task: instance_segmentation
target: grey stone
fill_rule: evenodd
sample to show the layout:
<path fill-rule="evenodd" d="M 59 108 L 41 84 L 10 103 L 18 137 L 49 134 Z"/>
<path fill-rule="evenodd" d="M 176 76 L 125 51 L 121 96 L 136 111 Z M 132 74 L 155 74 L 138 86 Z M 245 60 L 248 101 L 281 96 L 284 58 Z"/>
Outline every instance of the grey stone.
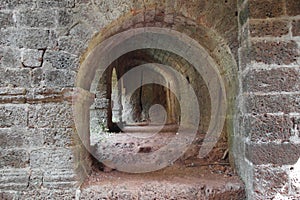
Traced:
<path fill-rule="evenodd" d="M 0 80 L 0 86 L 5 87 L 9 86 L 20 87 L 30 87 L 31 76 L 30 73 L 30 69 L 23 69 L 11 68 L 3 69 L 5 68 L 0 68 L 1 79 Z"/>
<path fill-rule="evenodd" d="M 78 58 L 75 57 L 75 56 L 68 53 L 66 53 L 62 51 L 52 51 L 48 50 L 50 51 L 46 51 L 44 57 L 44 61 L 45 65 L 50 66 L 57 69 L 63 69 L 74 70 L 79 67 L 79 63 Z"/>
<path fill-rule="evenodd" d="M 0 105 L 0 128 L 4 128 L 16 126 L 19 127 L 26 127 L 27 125 L 27 117 L 28 109 L 26 105 Z"/>
<path fill-rule="evenodd" d="M 29 176 L 30 174 L 29 169 L 4 169 L 0 170 L 0 189 L 13 190 L 19 190 L 26 189 L 28 185 Z M 1 195 L 0 197 L 1 199 Z"/>
<path fill-rule="evenodd" d="M 73 143 L 73 130 L 69 128 L 65 128 L 51 129 L 45 128 L 47 129 L 36 129 L 36 134 L 43 135 L 43 139 L 44 143 L 45 146 L 54 147 L 64 147 L 71 146 Z"/>
<path fill-rule="evenodd" d="M 71 188 L 77 185 L 76 178 L 76 174 L 74 174 L 74 172 L 67 170 L 53 170 L 55 171 L 50 171 L 45 173 L 44 175 L 43 182 L 43 186 L 47 188 L 57 189 L 64 188 Z"/>
<path fill-rule="evenodd" d="M 22 51 L 22 55 L 21 60 L 24 67 L 31 67 L 29 68 L 41 67 L 43 59 L 44 50 L 40 50 L 29 49 Z"/>
<path fill-rule="evenodd" d="M 38 7 L 47 9 L 52 8 L 73 8 L 75 5 L 75 0 L 63 0 L 65 1 L 59 0 L 37 0 L 37 3 Z"/>
<path fill-rule="evenodd" d="M 29 155 L 26 149 L 11 149 L 9 150 L 1 150 L 0 155 L 0 168 L 8 167 L 19 168 L 23 168 L 28 167 L 29 161 Z"/>
<path fill-rule="evenodd" d="M 40 149 L 31 151 L 30 156 L 30 167 L 33 169 L 42 169 L 46 172 L 49 172 L 54 170 L 55 169 L 63 169 L 72 170 L 74 166 L 74 156 L 72 150 L 73 149 L 57 148 L 52 149 L 46 148 L 42 149 Z"/>
<path fill-rule="evenodd" d="M 1 0 L 0 10 L 1 9 L 9 9 L 26 8 L 31 8 L 35 6 L 35 0 Z"/>
<path fill-rule="evenodd" d="M 73 87 L 75 83 L 75 81 L 76 73 L 71 71 L 63 70 L 48 70 L 44 72 L 45 79 L 45 84 L 49 86 L 56 87 Z"/>
<path fill-rule="evenodd" d="M 53 41 L 50 40 L 50 32 L 49 30 L 35 29 L 22 29 L 22 31 L 19 31 L 15 32 L 13 36 L 14 36 L 15 45 L 18 47 L 22 48 L 37 49 L 44 49 L 50 46 L 53 46 Z"/>
<path fill-rule="evenodd" d="M 13 18 L 13 14 L 10 12 L 0 12 L 0 25 L 1 29 L 11 26 L 15 25 L 14 24 Z"/>
<path fill-rule="evenodd" d="M 3 128 L 5 129 L 0 129 L 0 148 L 4 149 L 9 148 L 7 149 L 16 148 L 31 148 L 42 147 L 43 145 L 43 137 L 41 133 L 37 133 L 33 131 L 35 130 L 24 128 Z"/>
<path fill-rule="evenodd" d="M 5 68 L 17 68 L 21 66 L 21 54 L 19 49 L 15 49 L 8 47 L 0 47 L 0 67 Z"/>
<path fill-rule="evenodd" d="M 56 23 L 56 19 L 57 13 L 55 10 L 47 9 L 45 10 L 21 10 L 17 15 L 17 22 L 19 26 L 42 28 L 51 28 L 55 27 Z"/>
<path fill-rule="evenodd" d="M 38 105 L 31 105 L 29 108 L 29 120 L 28 125 L 29 127 L 46 128 L 65 128 L 69 127 L 70 129 L 73 125 L 71 104 L 67 104 L 50 103 L 48 103 L 50 104 Z"/>

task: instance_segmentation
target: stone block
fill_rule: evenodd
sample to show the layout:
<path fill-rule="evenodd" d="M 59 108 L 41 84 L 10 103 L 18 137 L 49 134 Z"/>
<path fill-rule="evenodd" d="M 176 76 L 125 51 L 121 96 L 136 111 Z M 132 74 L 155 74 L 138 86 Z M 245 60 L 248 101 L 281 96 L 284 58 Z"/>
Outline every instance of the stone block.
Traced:
<path fill-rule="evenodd" d="M 250 18 L 259 19 L 272 18 L 279 17 L 284 15 L 284 0 L 250 0 L 249 2 L 249 6 Z"/>
<path fill-rule="evenodd" d="M 32 190 L 36 189 L 40 189 L 43 184 L 43 180 L 44 172 L 43 173 L 42 169 L 39 169 L 35 170 L 31 170 L 29 180 L 28 188 Z"/>
<path fill-rule="evenodd" d="M 254 172 L 254 181 L 253 188 L 255 192 L 257 197 L 259 197 L 259 199 L 273 199 L 276 194 L 283 192 L 286 190 L 285 192 L 289 192 L 287 191 L 288 183 L 288 177 L 287 172 L 280 168 L 269 167 L 265 166 L 267 167 L 255 167 Z"/>
<path fill-rule="evenodd" d="M 41 67 L 43 59 L 44 51 L 45 50 L 37 50 L 31 49 L 27 49 L 23 51 L 21 55 L 21 61 L 24 67 L 34 68 L 39 67 Z"/>
<path fill-rule="evenodd" d="M 58 10 L 58 26 L 63 26 L 61 27 L 67 26 L 68 28 L 74 24 L 74 18 L 72 10 L 66 9 L 62 10 Z"/>
<path fill-rule="evenodd" d="M 44 175 L 43 182 L 43 186 L 46 188 L 54 189 L 69 188 L 75 187 L 78 184 L 76 180 L 76 175 L 73 171 L 63 170 L 55 170 L 47 172 Z"/>
<path fill-rule="evenodd" d="M 59 0 L 37 0 L 37 5 L 38 7 L 47 9 L 52 8 L 73 8 L 75 5 L 75 0 L 63 0 L 65 1 Z"/>
<path fill-rule="evenodd" d="M 31 105 L 29 108 L 29 118 L 28 125 L 29 127 L 44 128 L 71 128 L 73 125 L 72 109 L 70 104 L 66 104 L 48 103 L 50 104 L 38 105 Z"/>
<path fill-rule="evenodd" d="M 13 13 L 11 12 L 0 12 L 0 27 L 3 28 L 9 27 L 14 25 L 13 17 Z"/>
<path fill-rule="evenodd" d="M 252 70 L 248 72 L 245 76 L 243 83 L 243 91 L 248 92 L 275 92 L 279 91 L 284 92 L 292 92 L 299 91 L 300 89 L 300 68 L 275 68 L 277 69 L 264 70 L 266 69 L 258 70 Z"/>
<path fill-rule="evenodd" d="M 298 0 L 286 0 L 286 10 L 288 15 L 291 16 L 295 16 L 300 15 L 300 4 Z"/>
<path fill-rule="evenodd" d="M 59 190 L 49 189 L 31 190 L 23 191 L 19 193 L 16 195 L 16 199 L 36 200 L 48 200 L 52 199 L 69 200 L 75 200 L 76 188 L 64 188 L 66 189 Z"/>
<path fill-rule="evenodd" d="M 72 149 L 60 148 L 50 148 L 52 149 L 46 148 L 42 149 L 40 149 L 31 151 L 30 154 L 30 167 L 33 169 L 43 169 L 44 172 L 50 172 L 54 170 L 55 169 L 61 169 L 72 170 L 74 166 L 74 158 L 73 154 Z"/>
<path fill-rule="evenodd" d="M 45 85 L 52 87 L 73 87 L 75 84 L 76 73 L 72 71 L 64 70 L 48 70 L 44 71 L 44 81 Z"/>
<path fill-rule="evenodd" d="M 300 36 L 300 20 L 294 20 L 292 23 L 292 35 L 295 36 Z"/>
<path fill-rule="evenodd" d="M 251 59 L 257 62 L 262 62 L 268 64 L 276 64 L 281 65 L 286 64 L 286 65 L 296 62 L 299 57 L 298 47 L 296 42 L 295 41 L 283 42 L 279 42 L 272 41 L 268 42 L 253 42 L 252 44 Z"/>
<path fill-rule="evenodd" d="M 36 10 L 38 9 L 33 10 L 29 10 L 25 9 L 27 10 L 21 10 L 21 11 L 17 13 L 16 19 L 19 26 L 31 27 L 36 28 L 54 28 L 56 24 L 56 18 L 57 14 L 55 10 L 48 9 L 42 10 Z"/>
<path fill-rule="evenodd" d="M 15 49 L 8 47 L 0 47 L 0 67 L 3 68 L 17 68 L 21 67 L 21 53 L 19 49 Z"/>
<path fill-rule="evenodd" d="M 28 109 L 26 105 L 0 105 L 0 128 L 17 127 L 26 127 L 27 125 L 27 117 Z"/>
<path fill-rule="evenodd" d="M 5 87 L 9 86 L 20 87 L 30 87 L 31 76 L 30 73 L 30 69 L 23 69 L 11 68 L 3 69 L 5 68 L 0 68 L 1 79 L 0 80 L 0 86 Z"/>
<path fill-rule="evenodd" d="M 76 55 L 81 55 L 83 53 L 87 46 L 86 45 L 84 42 L 80 41 L 72 36 L 63 36 L 58 39 L 58 47 L 62 50 L 69 53 Z M 0 31 L 0 35 L 1 37 L 1 33 Z"/>
<path fill-rule="evenodd" d="M 31 148 L 42 147 L 43 145 L 43 139 L 42 134 L 36 133 L 32 129 L 22 128 L 3 128 L 5 129 L 0 129 L 0 148 L 4 149 L 21 148 Z"/>
<path fill-rule="evenodd" d="M 27 188 L 28 184 L 29 177 L 30 175 L 30 171 L 27 169 L 0 169 L 0 190 L 23 190 Z M 0 198 L 1 200 L 1 196 L 0 194 Z"/>
<path fill-rule="evenodd" d="M 275 142 L 280 142 L 289 141 L 290 137 L 292 136 L 292 134 L 291 130 L 294 128 L 295 124 L 294 124 L 297 119 L 286 116 L 277 116 L 265 114 L 266 115 L 262 115 L 250 116 L 246 117 L 246 130 L 249 134 L 252 142 L 260 143 Z M 299 119 L 299 123 L 300 125 L 300 121 Z"/>
<path fill-rule="evenodd" d="M 35 0 L 2 0 L 1 2 L 0 9 L 15 9 L 26 8 L 30 8 L 34 6 L 35 4 Z"/>
<path fill-rule="evenodd" d="M 253 163 L 255 165 L 263 165 L 272 164 L 278 166 L 287 165 L 291 165 L 295 164 L 298 160 L 300 156 L 300 145 L 288 143 L 276 144 L 278 143 L 256 144 L 252 143 L 250 144 L 246 144 L 246 155 L 247 159 Z"/>
<path fill-rule="evenodd" d="M 287 113 L 285 114 L 292 113 L 300 113 L 300 95 L 292 95 L 284 94 L 282 95 L 248 95 L 247 97 L 246 104 L 246 108 L 248 113 L 256 113 L 260 114 L 271 113 Z"/>
<path fill-rule="evenodd" d="M 14 30 L 8 29 L 0 29 L 0 45 L 5 46 L 11 46 L 11 45 L 14 40 L 11 38 L 13 38 L 12 36 L 14 32 Z"/>
<path fill-rule="evenodd" d="M 24 29 L 21 31 L 15 32 L 13 36 L 14 37 L 14 41 L 16 46 L 21 48 L 36 49 L 44 49 L 48 47 L 52 47 L 54 42 L 55 41 L 51 41 L 50 36 L 50 32 L 49 30 L 35 29 Z"/>
<path fill-rule="evenodd" d="M 9 150 L 1 150 L 0 155 L 0 168 L 10 167 L 17 168 L 24 168 L 28 167 L 29 163 L 29 155 L 26 149 L 11 149 Z"/>
<path fill-rule="evenodd" d="M 49 65 L 54 68 L 59 69 L 63 69 L 74 70 L 75 72 L 75 69 L 79 68 L 79 62 L 78 58 L 73 55 L 66 53 L 62 51 L 54 51 L 48 50 L 45 52 L 44 59 L 45 65 Z"/>
<path fill-rule="evenodd" d="M 287 20 L 250 20 L 250 25 L 249 23 L 250 31 L 250 35 L 253 37 L 259 37 L 270 36 L 279 37 L 285 35 L 287 35 L 289 32 L 289 25 Z"/>
<path fill-rule="evenodd" d="M 36 134 L 44 136 L 43 137 L 44 144 L 45 146 L 54 147 L 68 147 L 72 146 L 74 142 L 73 129 L 67 128 L 61 128 L 53 129 L 44 128 L 40 129 L 37 129 L 35 130 Z"/>

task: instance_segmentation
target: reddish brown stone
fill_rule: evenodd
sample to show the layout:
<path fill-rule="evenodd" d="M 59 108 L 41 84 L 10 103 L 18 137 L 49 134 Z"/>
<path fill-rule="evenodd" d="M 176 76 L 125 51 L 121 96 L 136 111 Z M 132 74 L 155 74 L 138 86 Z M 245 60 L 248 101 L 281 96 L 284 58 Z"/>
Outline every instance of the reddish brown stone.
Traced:
<path fill-rule="evenodd" d="M 273 36 L 275 36 L 276 37 L 285 35 L 289 33 L 288 21 L 282 20 L 250 20 L 250 35 L 253 37 Z"/>
<path fill-rule="evenodd" d="M 280 166 L 283 165 L 292 165 L 296 163 L 300 156 L 300 146 L 295 144 L 287 143 L 277 144 L 273 143 L 271 144 L 246 144 L 246 156 L 253 164 L 257 165 L 272 164 Z"/>
<path fill-rule="evenodd" d="M 271 167 L 256 167 L 254 173 L 254 185 L 253 183 L 254 191 L 259 200 L 260 199 L 273 199 L 276 194 L 282 192 L 282 188 L 288 183 L 288 176 L 286 172 L 282 169 L 275 168 Z"/>
<path fill-rule="evenodd" d="M 293 16 L 300 15 L 300 4 L 299 0 L 286 0 L 286 7 L 287 13 L 289 16 Z"/>
<path fill-rule="evenodd" d="M 292 35 L 295 36 L 300 36 L 300 20 L 296 20 L 292 22 Z"/>
<path fill-rule="evenodd" d="M 282 0 L 249 0 L 250 18 L 262 19 L 267 18 L 273 18 L 278 17 L 284 15 L 284 1 Z"/>
<path fill-rule="evenodd" d="M 256 61 L 257 62 L 262 62 L 268 64 L 276 64 L 280 65 L 285 64 L 290 64 L 296 61 L 299 56 L 297 43 L 295 41 L 285 42 L 275 42 L 271 41 L 269 42 L 253 42 L 252 47 L 251 55 L 252 59 Z"/>
<path fill-rule="evenodd" d="M 275 68 L 277 69 L 265 70 L 252 70 L 248 72 L 243 83 L 243 87 L 244 91 L 249 92 L 268 92 L 285 91 L 289 92 L 294 91 L 299 91 L 300 89 L 300 71 L 299 69 L 291 68 Z"/>
<path fill-rule="evenodd" d="M 250 95 L 248 96 L 246 102 L 247 100 L 246 106 L 247 112 L 252 113 L 259 113 L 263 114 L 268 113 L 280 113 L 278 112 L 288 113 L 295 112 L 300 113 L 300 95 L 291 95 L 284 94 L 280 95 Z"/>
<path fill-rule="evenodd" d="M 298 119 L 292 118 L 285 116 L 277 116 L 265 114 L 265 115 L 256 116 L 252 116 L 246 117 L 246 128 L 247 126 L 249 130 L 249 134 L 251 137 L 251 141 L 256 142 L 263 142 L 288 141 L 292 134 L 291 133 L 291 129 L 295 128 L 295 124 L 300 125 L 300 120 Z"/>

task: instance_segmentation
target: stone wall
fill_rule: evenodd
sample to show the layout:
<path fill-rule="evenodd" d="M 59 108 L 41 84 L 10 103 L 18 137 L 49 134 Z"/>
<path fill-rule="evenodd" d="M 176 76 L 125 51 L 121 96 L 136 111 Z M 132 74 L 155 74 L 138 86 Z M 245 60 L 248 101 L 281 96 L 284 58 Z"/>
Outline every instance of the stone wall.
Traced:
<path fill-rule="evenodd" d="M 239 32 L 240 50 L 239 48 L 240 86 L 241 93 L 240 100 L 240 125 L 236 139 L 236 151 L 239 152 L 238 156 L 238 167 L 248 188 L 248 199 L 273 199 L 276 195 L 279 196 L 299 198 L 299 190 L 294 187 L 292 179 L 293 170 L 296 169 L 292 167 L 298 160 L 300 155 L 299 136 L 300 115 L 299 87 L 300 83 L 299 52 L 299 22 L 300 6 L 299 1 L 295 0 L 262 1 L 252 0 L 238 1 L 239 13 Z"/>
<path fill-rule="evenodd" d="M 75 198 L 76 190 L 90 170 L 90 157 L 78 137 L 72 114 L 72 97 L 74 93 L 75 81 L 82 62 L 89 51 L 106 38 L 122 31 L 139 27 L 164 27 L 184 33 L 201 44 L 217 64 L 226 86 L 228 106 L 228 113 L 226 126 L 230 145 L 232 161 L 246 184 L 249 199 L 272 198 L 283 186 L 285 194 L 297 196 L 291 180 L 291 166 L 298 160 L 300 148 L 298 141 L 300 121 L 299 107 L 299 44 L 300 8 L 297 0 L 227 0 L 194 1 L 176 0 L 114 0 L 110 1 L 92 0 L 2 0 L 0 6 L 0 176 L 0 199 L 27 198 L 40 199 L 52 198 L 63 199 Z M 237 86 L 238 80 L 240 90 L 238 95 Z"/>

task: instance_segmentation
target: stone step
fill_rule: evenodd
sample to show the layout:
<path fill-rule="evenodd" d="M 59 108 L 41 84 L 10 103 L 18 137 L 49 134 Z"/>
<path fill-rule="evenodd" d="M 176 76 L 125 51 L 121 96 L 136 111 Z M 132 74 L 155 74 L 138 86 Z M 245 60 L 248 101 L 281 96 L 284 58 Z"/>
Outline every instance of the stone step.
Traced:
<path fill-rule="evenodd" d="M 191 168 L 178 171 L 173 169 L 169 170 L 164 170 L 157 172 L 142 174 L 129 174 L 116 171 L 108 173 L 101 172 L 93 173 L 89 179 L 81 186 L 81 199 L 85 200 L 96 199 L 107 199 L 130 200 L 168 200 L 172 199 L 203 200 L 241 200 L 245 199 L 245 192 L 244 185 L 236 175 L 231 175 L 229 176 L 223 173 L 215 173 L 207 168 L 199 167 L 192 167 Z"/>

